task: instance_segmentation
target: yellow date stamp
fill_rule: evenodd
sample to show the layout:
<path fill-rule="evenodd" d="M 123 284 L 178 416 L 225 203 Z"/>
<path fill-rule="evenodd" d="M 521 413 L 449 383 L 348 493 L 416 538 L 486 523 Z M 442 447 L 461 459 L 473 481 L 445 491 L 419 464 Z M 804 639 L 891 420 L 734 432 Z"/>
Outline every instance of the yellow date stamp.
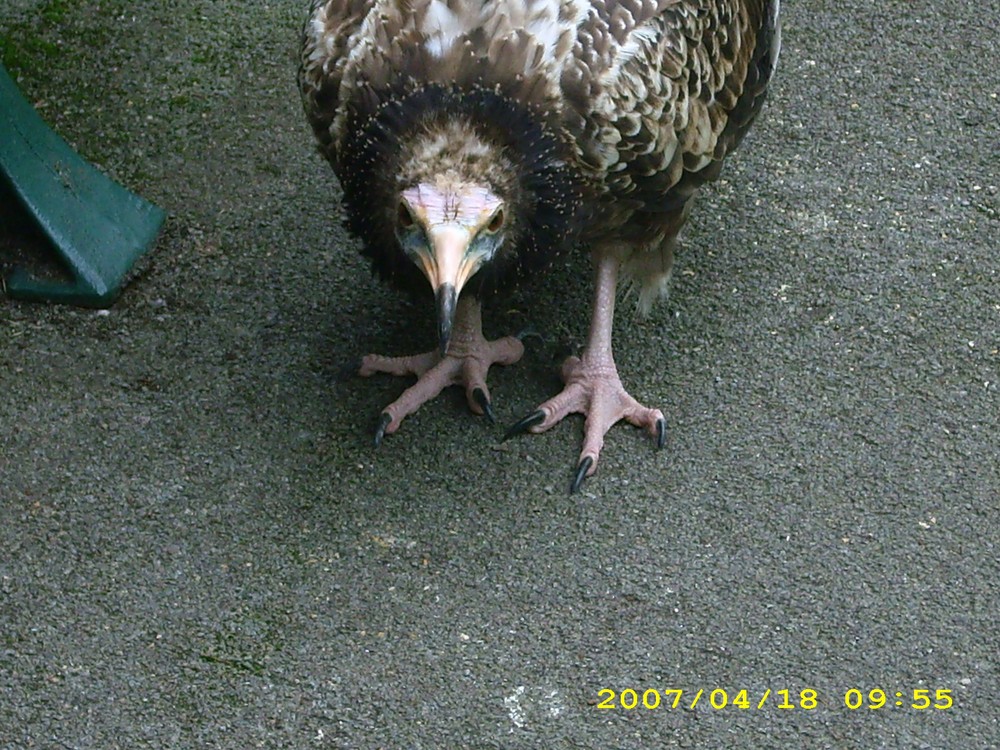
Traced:
<path fill-rule="evenodd" d="M 767 708 L 782 710 L 814 710 L 822 705 L 828 707 L 839 705 L 853 711 L 864 709 L 870 711 L 893 708 L 919 711 L 951 709 L 954 705 L 951 689 L 931 689 L 889 690 L 879 687 L 867 689 L 853 688 L 821 694 L 818 690 L 809 687 L 797 690 L 788 689 L 752 691 L 746 689 L 728 690 L 721 688 L 708 689 L 656 688 L 640 689 L 626 688 L 619 691 L 608 688 L 599 689 L 595 705 L 598 710 L 637 710 L 680 709 L 693 710 L 701 706 L 721 711 L 725 709 L 748 710 L 763 710 Z"/>

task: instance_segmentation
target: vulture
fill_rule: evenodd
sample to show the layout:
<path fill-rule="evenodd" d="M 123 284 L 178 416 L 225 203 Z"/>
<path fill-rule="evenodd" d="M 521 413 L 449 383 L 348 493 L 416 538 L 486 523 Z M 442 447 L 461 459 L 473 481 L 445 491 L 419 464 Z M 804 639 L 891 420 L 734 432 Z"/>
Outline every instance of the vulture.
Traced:
<path fill-rule="evenodd" d="M 646 313 L 668 283 L 676 241 L 700 185 L 717 177 L 726 156 L 737 147 L 761 109 L 780 49 L 779 0 L 313 0 L 303 34 L 298 83 L 308 121 L 341 186 L 346 224 L 379 277 L 400 290 L 423 296 L 436 308 L 438 348 L 412 357 L 364 356 L 356 372 L 416 376 L 416 383 L 382 411 L 375 433 L 376 446 L 408 416 L 450 384 L 463 386 L 472 413 L 494 418 L 486 377 L 491 364 L 514 364 L 525 351 L 519 336 L 487 341 L 481 331 L 481 303 L 540 273 L 559 257 L 590 258 L 594 275 L 593 304 L 585 347 L 562 365 L 563 390 L 511 427 L 506 436 L 548 430 L 572 412 L 585 415 L 583 445 L 570 487 L 572 493 L 595 471 L 607 430 L 621 419 L 647 431 L 661 449 L 666 441 L 663 412 L 637 402 L 622 385 L 612 353 L 613 319 L 620 281 L 636 289 L 639 309 Z"/>

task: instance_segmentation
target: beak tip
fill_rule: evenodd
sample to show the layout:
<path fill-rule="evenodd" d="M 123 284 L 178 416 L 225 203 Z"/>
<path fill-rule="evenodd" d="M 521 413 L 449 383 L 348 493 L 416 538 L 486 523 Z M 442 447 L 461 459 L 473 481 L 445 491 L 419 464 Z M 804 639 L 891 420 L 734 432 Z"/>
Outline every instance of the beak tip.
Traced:
<path fill-rule="evenodd" d="M 435 292 L 438 314 L 438 328 L 440 352 L 442 357 L 446 355 L 450 341 L 455 311 L 457 296 L 455 286 L 449 283 L 443 283 Z"/>

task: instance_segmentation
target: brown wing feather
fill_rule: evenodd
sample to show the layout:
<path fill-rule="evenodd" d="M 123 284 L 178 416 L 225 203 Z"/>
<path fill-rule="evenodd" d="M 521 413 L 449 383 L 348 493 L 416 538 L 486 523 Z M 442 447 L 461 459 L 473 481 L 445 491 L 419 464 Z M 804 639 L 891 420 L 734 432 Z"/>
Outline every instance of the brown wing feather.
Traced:
<path fill-rule="evenodd" d="M 594 12 L 580 26 L 573 62 L 564 68 L 561 82 L 567 101 L 578 116 L 575 122 L 583 162 L 604 174 L 604 184 L 614 205 L 608 204 L 608 230 L 621 229 L 634 212 L 672 213 L 678 211 L 702 182 L 717 176 L 723 158 L 737 145 L 760 108 L 777 51 L 777 0 L 593 0 Z"/>

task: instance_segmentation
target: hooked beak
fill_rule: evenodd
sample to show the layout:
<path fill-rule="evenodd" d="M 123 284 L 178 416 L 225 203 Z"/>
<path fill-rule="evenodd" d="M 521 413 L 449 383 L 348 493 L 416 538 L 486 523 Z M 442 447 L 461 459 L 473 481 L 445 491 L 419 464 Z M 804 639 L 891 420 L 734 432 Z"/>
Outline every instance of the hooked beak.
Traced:
<path fill-rule="evenodd" d="M 457 301 L 466 282 L 481 266 L 481 258 L 469 256 L 467 252 L 472 235 L 466 227 L 452 225 L 435 226 L 427 232 L 430 243 L 429 252 L 419 258 L 420 264 L 434 291 L 438 317 L 438 336 L 441 355 L 446 355 L 452 331 Z"/>
<path fill-rule="evenodd" d="M 457 297 L 457 292 L 454 285 L 446 282 L 437 287 L 435 294 L 438 317 L 438 331 L 440 352 L 442 357 L 447 353 L 454 319 Z"/>

